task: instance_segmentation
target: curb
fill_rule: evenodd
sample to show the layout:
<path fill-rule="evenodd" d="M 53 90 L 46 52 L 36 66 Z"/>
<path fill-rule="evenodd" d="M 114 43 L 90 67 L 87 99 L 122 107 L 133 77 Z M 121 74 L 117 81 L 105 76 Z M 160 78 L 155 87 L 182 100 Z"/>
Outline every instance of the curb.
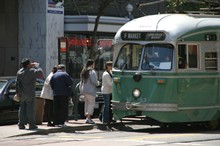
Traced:
<path fill-rule="evenodd" d="M 95 119 L 96 124 L 86 124 L 85 125 L 84 120 L 80 121 L 69 121 L 65 127 L 48 127 L 45 122 L 42 126 L 38 126 L 38 129 L 32 130 L 25 129 L 24 131 L 17 128 L 17 125 L 11 125 L 0 127 L 1 131 L 3 131 L 6 133 L 2 133 L 0 137 L 1 138 L 6 138 L 22 136 L 35 135 L 47 135 L 51 133 L 58 133 L 60 132 L 73 133 L 76 131 L 80 131 L 96 129 L 105 130 L 118 130 L 123 129 L 125 123 L 119 122 L 109 124 L 101 123 L 97 120 Z M 130 122 L 126 122 L 127 124 Z M 16 130 L 13 129 L 16 128 Z"/>
<path fill-rule="evenodd" d="M 95 125 L 85 125 L 81 126 L 78 126 L 74 127 L 70 126 L 62 127 L 56 127 L 49 129 L 38 129 L 34 131 L 29 133 L 19 134 L 11 136 L 7 136 L 10 137 L 24 136 L 31 135 L 46 135 L 51 133 L 64 132 L 73 132 L 78 131 L 89 130 L 93 129 Z"/>

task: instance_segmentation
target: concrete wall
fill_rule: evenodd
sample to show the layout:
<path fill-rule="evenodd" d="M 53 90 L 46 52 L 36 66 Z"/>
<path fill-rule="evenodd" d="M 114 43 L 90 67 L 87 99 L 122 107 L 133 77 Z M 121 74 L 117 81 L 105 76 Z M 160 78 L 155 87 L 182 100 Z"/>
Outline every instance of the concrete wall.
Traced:
<path fill-rule="evenodd" d="M 18 12 L 17 14 L 18 10 L 17 4 L 18 6 L 18 0 L 1 0 L 0 9 L 0 76 L 7 75 L 16 75 L 16 74 L 18 67 Z"/>
<path fill-rule="evenodd" d="M 60 13 L 56 11 L 51 10 L 53 6 L 47 4 L 52 0 L 18 0 L 19 5 L 18 9 L 19 13 L 19 32 L 18 36 L 19 40 L 19 61 L 26 57 L 30 58 L 34 61 L 40 62 L 42 68 L 43 68 L 45 73 L 45 77 L 48 75 L 52 67 L 58 63 L 58 37 L 64 36 L 64 17 L 63 8 L 61 7 L 58 9 Z"/>

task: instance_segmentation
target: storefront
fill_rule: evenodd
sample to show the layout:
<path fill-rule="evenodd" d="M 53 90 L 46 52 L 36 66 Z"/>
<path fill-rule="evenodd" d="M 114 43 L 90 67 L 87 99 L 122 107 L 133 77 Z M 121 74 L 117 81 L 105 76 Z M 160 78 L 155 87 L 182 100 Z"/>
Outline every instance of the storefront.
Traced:
<path fill-rule="evenodd" d="M 67 71 L 76 82 L 78 82 L 82 68 L 84 67 L 88 59 L 88 55 L 91 43 L 92 34 L 94 26 L 95 20 L 95 16 L 65 16 L 64 24 L 65 28 L 64 33 L 65 37 L 60 38 L 59 56 L 59 63 L 63 63 L 67 66 Z M 101 17 L 97 33 L 97 39 L 95 48 L 96 58 L 96 70 L 100 80 L 103 71 L 105 62 L 111 60 L 112 60 L 112 39 L 114 39 L 114 36 L 118 29 L 127 22 L 130 21 L 126 18 L 108 17 Z"/>

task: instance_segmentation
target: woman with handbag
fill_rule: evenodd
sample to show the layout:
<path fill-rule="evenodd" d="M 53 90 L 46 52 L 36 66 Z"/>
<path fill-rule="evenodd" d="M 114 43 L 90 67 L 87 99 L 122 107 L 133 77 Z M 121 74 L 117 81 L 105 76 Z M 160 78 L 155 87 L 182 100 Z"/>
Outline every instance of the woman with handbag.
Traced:
<path fill-rule="evenodd" d="M 93 114 L 95 106 L 96 91 L 96 87 L 99 83 L 98 78 L 97 80 L 97 75 L 94 69 L 95 65 L 95 64 L 94 60 L 90 59 L 89 58 L 86 65 L 81 72 L 80 76 L 81 78 L 80 89 L 80 93 L 84 95 L 85 102 L 84 111 L 86 118 L 86 119 L 85 123 L 94 124 L 96 123 L 91 119 L 91 118 Z"/>

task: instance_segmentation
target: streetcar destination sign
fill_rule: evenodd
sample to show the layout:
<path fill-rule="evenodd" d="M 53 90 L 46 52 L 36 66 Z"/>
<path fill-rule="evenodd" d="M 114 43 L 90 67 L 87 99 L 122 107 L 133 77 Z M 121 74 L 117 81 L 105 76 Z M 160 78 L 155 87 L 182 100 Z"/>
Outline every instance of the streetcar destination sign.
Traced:
<path fill-rule="evenodd" d="M 164 40 L 166 35 L 164 34 L 166 33 L 160 32 L 122 32 L 121 35 L 121 39 L 124 40 L 133 40 L 148 41 L 153 41 Z"/>

